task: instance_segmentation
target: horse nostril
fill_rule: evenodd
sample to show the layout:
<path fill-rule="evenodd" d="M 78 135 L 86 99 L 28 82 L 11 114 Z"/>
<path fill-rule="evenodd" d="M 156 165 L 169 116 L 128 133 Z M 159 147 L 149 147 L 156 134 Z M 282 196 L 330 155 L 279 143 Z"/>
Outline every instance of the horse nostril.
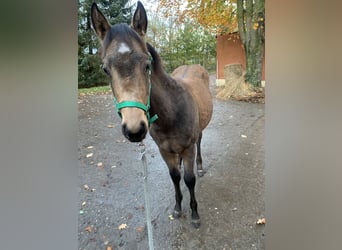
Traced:
<path fill-rule="evenodd" d="M 126 123 L 125 122 L 122 126 L 122 130 L 123 134 L 129 141 L 134 142 L 138 142 L 142 141 L 145 137 L 147 133 L 147 127 L 145 123 L 144 122 L 140 122 L 140 125 L 138 129 L 134 130 L 132 130 L 128 128 Z"/>

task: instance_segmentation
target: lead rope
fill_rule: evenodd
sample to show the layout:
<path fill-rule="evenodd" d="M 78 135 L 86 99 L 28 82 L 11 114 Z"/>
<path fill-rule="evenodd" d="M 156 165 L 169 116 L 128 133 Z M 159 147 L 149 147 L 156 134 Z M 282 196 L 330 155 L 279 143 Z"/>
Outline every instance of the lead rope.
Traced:
<path fill-rule="evenodd" d="M 149 194 L 148 190 L 147 175 L 147 163 L 145 153 L 145 146 L 143 142 L 142 141 L 139 145 L 141 150 L 140 151 L 140 158 L 142 162 L 143 168 L 144 189 L 145 203 L 146 219 L 147 223 L 148 239 L 149 248 L 150 250 L 154 250 L 153 239 L 153 234 L 151 221 L 150 208 L 149 198 L 148 194 Z"/>

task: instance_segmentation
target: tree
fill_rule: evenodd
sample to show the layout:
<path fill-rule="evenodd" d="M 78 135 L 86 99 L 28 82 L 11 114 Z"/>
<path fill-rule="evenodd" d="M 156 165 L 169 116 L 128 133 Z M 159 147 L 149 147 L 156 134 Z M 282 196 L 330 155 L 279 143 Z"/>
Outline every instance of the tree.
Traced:
<path fill-rule="evenodd" d="M 249 83 L 256 87 L 260 86 L 261 82 L 262 62 L 264 51 L 264 19 L 265 13 L 264 4 L 265 0 L 188 0 L 184 5 L 182 0 L 160 0 L 160 7 L 166 16 L 176 16 L 178 21 L 181 22 L 187 17 L 194 19 L 206 29 L 215 31 L 218 34 L 225 34 L 233 31 L 238 26 L 240 36 L 244 46 L 246 58 L 246 71 L 245 80 Z"/>
<path fill-rule="evenodd" d="M 150 13 L 149 25 L 147 33 L 147 40 L 160 54 L 163 60 L 167 72 L 172 72 L 177 67 L 184 64 L 201 64 L 209 70 L 215 69 L 215 52 L 216 54 L 215 46 L 216 44 L 215 37 L 202 27 L 195 24 L 189 19 L 184 20 L 184 23 L 178 24 L 173 16 L 165 18 L 160 16 L 158 13 Z"/>
<path fill-rule="evenodd" d="M 78 83 L 79 87 L 90 87 L 107 83 L 108 79 L 99 66 L 101 63 L 100 57 L 96 54 L 99 43 L 97 38 L 92 28 L 91 23 L 90 12 L 91 6 L 94 0 L 78 0 L 79 11 L 78 12 L 78 64 L 79 72 Z M 130 23 L 131 19 L 131 9 L 132 7 L 127 4 L 128 0 L 98 0 L 97 3 L 111 24 L 120 23 Z"/>
<path fill-rule="evenodd" d="M 246 58 L 246 73 L 245 77 L 246 81 L 252 84 L 253 86 L 258 87 L 261 85 L 262 69 L 262 65 L 264 53 L 264 48 L 265 44 L 264 37 L 265 0 L 237 0 L 237 14 L 238 26 L 240 37 L 244 45 L 245 52 Z"/>

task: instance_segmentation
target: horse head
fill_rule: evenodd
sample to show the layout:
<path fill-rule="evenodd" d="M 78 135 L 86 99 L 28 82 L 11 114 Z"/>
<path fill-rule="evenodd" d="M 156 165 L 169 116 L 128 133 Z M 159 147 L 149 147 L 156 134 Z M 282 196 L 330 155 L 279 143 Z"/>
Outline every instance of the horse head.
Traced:
<path fill-rule="evenodd" d="M 117 111 L 122 119 L 121 125 L 124 136 L 131 142 L 138 142 L 144 139 L 148 130 L 150 119 L 149 114 L 150 92 L 151 86 L 150 77 L 151 71 L 150 67 L 151 61 L 147 48 L 145 38 L 147 27 L 147 17 L 146 12 L 142 4 L 138 2 L 136 10 L 133 17 L 131 26 L 124 24 L 116 24 L 111 26 L 102 12 L 98 8 L 94 2 L 91 9 L 91 18 L 94 29 L 101 43 L 100 52 L 105 73 L 110 77 L 111 81 L 110 85 L 114 95 L 114 101 L 116 105 Z"/>

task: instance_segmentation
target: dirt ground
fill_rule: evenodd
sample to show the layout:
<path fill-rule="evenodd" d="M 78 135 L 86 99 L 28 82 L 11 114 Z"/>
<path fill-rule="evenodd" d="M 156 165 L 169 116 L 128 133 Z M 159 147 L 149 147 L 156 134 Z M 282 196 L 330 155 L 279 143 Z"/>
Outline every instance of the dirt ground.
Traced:
<path fill-rule="evenodd" d="M 189 202 L 189 193 L 182 179 L 181 185 L 183 196 L 183 211 L 185 216 L 179 219 L 170 219 L 175 202 L 173 185 L 166 166 L 162 159 L 156 146 L 150 136 L 144 140 L 148 165 L 148 185 L 149 183 L 154 246 L 156 250 L 180 249 L 184 250 L 197 249 L 265 249 L 265 225 L 256 224 L 257 220 L 265 217 L 264 174 L 264 104 L 233 101 L 221 101 L 214 98 L 214 113 L 209 126 L 204 130 L 202 142 L 203 167 L 207 172 L 203 177 L 197 178 L 196 195 L 201 222 L 200 228 L 196 229 L 191 226 L 191 221 Z M 139 147 L 137 143 L 129 143 L 121 133 L 120 120 L 114 109 L 112 94 L 79 96 L 79 122 L 78 141 L 79 163 L 79 214 L 78 237 L 80 250 L 148 249 L 148 242 L 144 202 L 143 167 L 139 157 Z M 211 76 L 211 89 L 215 97 L 215 78 Z"/>

